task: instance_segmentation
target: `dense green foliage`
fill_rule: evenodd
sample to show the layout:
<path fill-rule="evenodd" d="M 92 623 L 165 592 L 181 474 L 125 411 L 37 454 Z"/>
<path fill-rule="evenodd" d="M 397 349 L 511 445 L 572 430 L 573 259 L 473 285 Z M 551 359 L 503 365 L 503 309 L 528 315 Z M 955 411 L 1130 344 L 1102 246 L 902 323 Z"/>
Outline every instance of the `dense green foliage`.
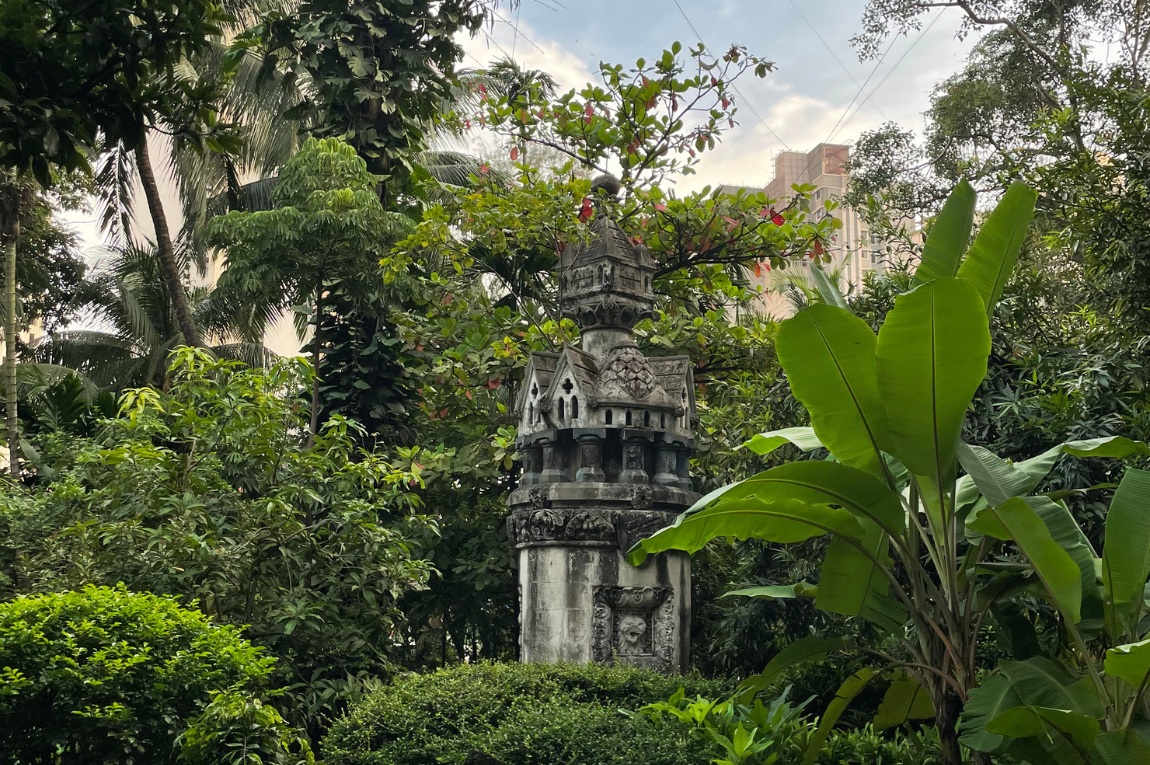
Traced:
<path fill-rule="evenodd" d="M 0 759 L 6 763 L 100 763 L 249 762 L 236 756 L 263 755 L 262 761 L 286 765 L 313 761 L 307 744 L 259 699 L 271 683 L 274 661 L 240 637 L 238 628 L 212 625 L 203 614 L 181 607 L 176 599 L 91 586 L 72 592 L 19 598 L 0 605 Z M 242 736 L 227 727 L 237 716 L 228 709 L 238 704 L 262 710 L 261 716 L 248 716 Z"/>
<path fill-rule="evenodd" d="M 673 734 L 673 726 L 621 713 L 670 696 L 683 683 L 691 693 L 721 695 L 725 690 L 723 682 L 662 676 L 644 671 L 623 668 L 493 664 L 477 664 L 452 668 L 421 676 L 405 677 L 371 694 L 334 725 L 324 744 L 326 761 L 338 765 L 434 765 L 445 762 L 477 762 L 506 764 L 544 762 L 568 762 L 592 765 L 619 765 L 639 761 L 692 765 L 707 758 L 708 746 L 684 741 Z"/>
<path fill-rule="evenodd" d="M 413 459 L 395 465 L 355 448 L 354 423 L 332 419 L 311 443 L 307 435 L 307 411 L 295 396 L 311 379 L 304 362 L 280 361 L 268 371 L 249 370 L 237 362 L 214 361 L 204 351 L 178 350 L 168 391 L 145 388 L 127 394 L 118 417 L 104 422 L 93 439 L 56 434 L 43 438 L 39 485 L 32 491 L 0 494 L 1 584 L 6 594 L 74 589 L 89 583 L 127 583 L 131 588 L 197 599 L 203 611 L 223 624 L 249 625 L 247 636 L 280 659 L 278 680 L 293 691 L 288 711 L 293 721 L 319 727 L 331 709 L 388 670 L 396 599 L 407 589 L 424 585 L 429 566 L 415 554 L 436 535 L 434 520 L 419 514 L 420 499 L 410 491 L 419 484 L 421 468 Z"/>
<path fill-rule="evenodd" d="M 837 461 L 785 464 L 719 490 L 631 552 L 633 563 L 666 549 L 699 550 L 715 537 L 755 538 L 783 544 L 829 535 L 817 586 L 806 583 L 746 589 L 738 594 L 774 599 L 813 598 L 819 610 L 862 618 L 898 639 L 897 655 L 866 649 L 906 676 L 893 678 L 877 717 L 886 728 L 915 719 L 937 717 L 944 763 L 961 762 L 955 726 L 960 705 L 979 706 L 978 638 L 984 618 L 1018 641 L 1016 603 L 1028 577 L 1041 581 L 1048 603 L 1058 612 L 1060 626 L 1089 669 L 1091 701 L 1072 709 L 1094 725 L 1094 737 L 1077 736 L 1076 747 L 1132 754 L 1141 743 L 1122 740 L 1138 705 L 1137 697 L 1110 698 L 1083 642 L 1102 628 L 1103 602 L 1107 603 L 1109 644 L 1124 652 L 1141 631 L 1121 616 L 1132 602 L 1132 624 L 1139 624 L 1143 590 L 1150 571 L 1150 541 L 1135 518 L 1150 507 L 1139 470 L 1129 473 L 1107 518 L 1125 529 L 1118 539 L 1112 535 L 1100 564 L 1107 592 L 1096 591 L 1096 556 L 1058 495 L 1028 497 L 1061 455 L 1119 457 L 1150 454 L 1147 445 L 1117 437 L 1063 443 L 1015 466 L 961 439 L 966 410 L 986 374 L 991 344 L 989 322 L 1019 252 L 1033 208 L 1034 192 L 1020 185 L 1013 186 L 971 239 L 976 195 L 965 182 L 953 191 L 927 238 L 915 276 L 875 332 L 840 300 L 812 304 L 781 324 L 776 345 L 792 391 L 810 412 L 812 427 L 778 430 L 756 436 L 746 446 L 763 455 L 788 442 L 807 450 L 825 446 Z M 851 645 L 841 638 L 809 637 L 791 644 L 776 656 L 750 688 L 762 687 L 789 664 Z M 809 762 L 847 705 L 878 673 L 865 666 L 845 681 L 826 710 L 807 756 Z M 1041 704 L 1019 689 L 1012 702 L 996 696 L 990 727 L 998 711 L 1025 704 Z M 1003 553 L 1021 555 L 1021 568 L 998 570 L 991 561 Z M 1013 553 L 992 540 L 1013 542 Z M 1099 718 L 1106 734 L 1098 738 Z"/>

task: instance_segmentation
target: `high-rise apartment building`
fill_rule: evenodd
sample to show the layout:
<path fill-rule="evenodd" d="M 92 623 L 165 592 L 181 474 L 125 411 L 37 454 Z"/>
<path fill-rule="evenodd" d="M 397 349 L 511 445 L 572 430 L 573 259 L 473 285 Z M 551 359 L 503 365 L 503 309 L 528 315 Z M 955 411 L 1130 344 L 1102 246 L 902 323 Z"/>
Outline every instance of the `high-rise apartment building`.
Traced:
<path fill-rule="evenodd" d="M 819 219 L 828 214 L 826 203 L 832 199 L 841 200 L 847 189 L 848 181 L 847 167 L 850 148 L 846 145 L 820 143 L 809 152 L 785 151 L 775 156 L 775 177 L 763 188 L 724 186 L 723 190 L 732 194 L 742 188 L 752 193 L 763 192 L 781 208 L 790 204 L 796 195 L 792 186 L 809 184 L 815 187 L 805 205 L 809 220 Z M 870 233 L 867 225 L 854 210 L 840 204 L 828 213 L 842 222 L 833 240 L 825 243 L 825 251 L 833 260 L 823 268 L 829 273 L 838 272 L 840 279 L 840 287 L 845 293 L 850 287 L 859 288 L 868 272 L 883 269 L 886 243 Z M 762 290 L 762 297 L 759 304 L 763 313 L 782 319 L 792 314 L 795 308 L 778 290 L 783 277 L 776 271 L 764 271 L 760 276 L 751 275 L 752 282 Z M 808 279 L 813 261 L 804 258 L 801 263 L 790 263 L 787 272 Z M 921 236 L 914 224 L 909 223 L 912 239 Z"/>

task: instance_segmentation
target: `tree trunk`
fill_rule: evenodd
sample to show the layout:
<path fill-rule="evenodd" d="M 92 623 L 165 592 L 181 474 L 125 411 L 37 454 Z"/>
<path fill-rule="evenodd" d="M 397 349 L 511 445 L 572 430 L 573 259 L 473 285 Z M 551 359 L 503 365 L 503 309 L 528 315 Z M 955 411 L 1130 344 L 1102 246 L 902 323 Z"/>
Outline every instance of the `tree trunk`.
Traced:
<path fill-rule="evenodd" d="M 17 296 L 16 273 L 17 241 L 20 231 L 18 213 L 15 213 L 11 223 L 10 236 L 5 255 L 5 354 L 6 422 L 7 442 L 9 453 L 9 471 L 13 480 L 18 481 L 20 477 L 17 385 L 16 368 L 16 327 L 17 317 L 16 304 Z"/>
<path fill-rule="evenodd" d="M 135 149 L 137 167 L 153 223 L 163 278 L 167 286 L 179 326 L 185 342 L 189 346 L 204 347 L 194 322 L 181 279 L 176 257 L 147 147 L 147 131 L 144 130 Z"/>
<path fill-rule="evenodd" d="M 936 722 L 939 735 L 942 760 L 942 765 L 963 765 L 957 731 L 959 716 L 963 707 L 961 699 L 955 694 L 947 689 L 943 689 L 943 694 L 940 699 L 935 699 L 936 715 Z"/>
<path fill-rule="evenodd" d="M 308 442 L 309 448 L 314 442 L 315 437 L 318 432 L 320 401 L 319 389 L 320 379 L 319 375 L 320 371 L 321 335 L 320 337 L 323 286 L 321 277 L 316 297 L 315 323 L 313 343 L 313 365 L 314 377 L 312 387 L 310 430 Z"/>

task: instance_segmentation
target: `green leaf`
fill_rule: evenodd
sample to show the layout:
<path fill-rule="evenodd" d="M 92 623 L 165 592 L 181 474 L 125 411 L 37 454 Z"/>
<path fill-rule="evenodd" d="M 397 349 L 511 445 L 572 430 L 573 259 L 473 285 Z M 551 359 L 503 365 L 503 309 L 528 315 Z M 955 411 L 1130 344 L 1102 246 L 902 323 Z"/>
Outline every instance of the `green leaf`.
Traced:
<path fill-rule="evenodd" d="M 1022 498 L 1015 497 L 1000 506 L 984 508 L 970 525 L 975 531 L 999 539 L 1011 539 L 1026 556 L 1042 581 L 1048 593 L 1058 607 L 1076 623 L 1081 620 L 1082 582 L 1080 570 L 1068 553 L 1054 541 L 1048 528 L 1032 507 Z"/>
<path fill-rule="evenodd" d="M 864 667 L 847 679 L 839 688 L 834 699 L 829 703 L 814 734 L 808 740 L 808 747 L 803 758 L 803 765 L 812 765 L 817 761 L 822 747 L 833 728 L 842 714 L 852 701 L 865 687 L 875 674 L 872 669 Z"/>
<path fill-rule="evenodd" d="M 1150 673 L 1150 639 L 1139 642 L 1120 646 L 1106 651 L 1104 667 L 1107 676 L 1120 678 L 1137 689 L 1142 687 Z"/>
<path fill-rule="evenodd" d="M 1018 695 L 1011 682 L 1006 676 L 998 674 L 988 678 L 978 687 L 971 690 L 966 704 L 960 718 L 960 743 L 974 750 L 987 753 L 994 753 L 1003 751 L 1009 743 L 1006 737 L 986 731 L 986 725 L 1006 710 L 1022 705 L 1022 700 Z"/>
<path fill-rule="evenodd" d="M 1024 498 L 1046 525 L 1054 541 L 1068 554 L 1078 567 L 1080 574 L 1080 584 L 1082 592 L 1082 618 L 1079 630 L 1095 631 L 1101 628 L 1104 614 L 1104 607 L 1097 583 L 1096 556 L 1093 547 L 1065 505 L 1042 496 Z"/>
<path fill-rule="evenodd" d="M 918 681 L 909 675 L 906 675 L 895 679 L 887 689 L 873 722 L 874 728 L 879 731 L 898 726 L 910 720 L 921 720 L 935 717 L 935 710 L 928 691 L 921 686 Z"/>
<path fill-rule="evenodd" d="M 789 644 L 773 657 L 761 673 L 747 678 L 740 686 L 740 690 L 753 694 L 765 689 L 784 671 L 805 661 L 823 659 L 828 652 L 846 650 L 850 644 L 845 638 L 837 638 L 825 639 L 812 636 L 800 639 Z"/>
<path fill-rule="evenodd" d="M 1075 711 L 1035 706 L 1020 706 L 1006 711 L 986 725 L 987 732 L 1017 739 L 1042 736 L 1050 742 L 1050 729 L 1054 730 L 1064 738 L 1062 745 L 1071 747 L 1079 753 L 1089 753 L 1101 730 L 1098 720 Z"/>
<path fill-rule="evenodd" d="M 957 448 L 957 459 L 990 505 L 1000 505 L 1012 497 L 1026 495 L 1032 488 L 1030 476 L 1019 471 L 1012 465 L 983 447 L 968 445 L 960 441 Z"/>
<path fill-rule="evenodd" d="M 742 596 L 770 600 L 805 598 L 814 597 L 818 590 L 818 586 L 802 581 L 791 585 L 774 585 L 743 588 L 726 592 L 720 597 Z"/>
<path fill-rule="evenodd" d="M 940 277 L 956 277 L 962 257 L 969 242 L 974 218 L 976 194 L 972 186 L 963 178 L 952 191 L 931 227 L 923 248 L 920 262 L 912 285 L 916 286 Z"/>
<path fill-rule="evenodd" d="M 882 451 L 893 451 L 887 424 L 887 413 L 880 398 L 875 366 L 876 336 L 867 324 L 843 309 L 824 304 L 814 304 L 780 324 L 776 345 L 778 355 L 794 395 L 809 411 L 813 428 L 819 439 L 841 463 L 859 468 L 877 476 L 883 476 Z"/>
<path fill-rule="evenodd" d="M 858 542 L 866 551 L 861 550 L 849 541 L 836 536 L 831 541 L 825 554 L 819 579 L 820 585 L 815 606 L 823 611 L 851 616 L 865 616 L 891 633 L 905 622 L 906 613 L 901 604 L 883 602 L 891 600 L 889 580 L 880 566 L 890 566 L 888 535 L 876 524 L 867 518 L 858 518 L 864 535 Z"/>
<path fill-rule="evenodd" d="M 1005 661 L 1000 663 L 998 672 L 1008 678 L 1023 705 L 1054 708 L 1075 711 L 1096 719 L 1101 719 L 1105 713 L 1093 682 L 1089 676 L 1075 677 L 1064 667 L 1044 657 L 1033 657 L 1025 661 L 1017 662 Z"/>
<path fill-rule="evenodd" d="M 990 317 L 1014 266 L 1032 218 L 1037 195 L 1034 190 L 1022 183 L 1014 183 L 1009 188 L 999 203 L 981 227 L 958 272 L 958 277 L 974 284 L 983 301 L 985 316 Z"/>
<path fill-rule="evenodd" d="M 897 457 L 915 474 L 928 477 L 941 489 L 947 489 L 955 477 L 955 454 L 965 413 L 973 395 L 986 373 L 990 344 L 989 330 L 978 294 L 969 283 L 956 279 L 941 277 L 897 298 L 879 333 L 876 351 L 878 383 Z"/>
<path fill-rule="evenodd" d="M 697 514 L 705 506 L 712 507 L 752 497 L 767 503 L 779 500 L 795 500 L 813 505 L 826 504 L 838 505 L 859 516 L 872 519 L 891 535 L 901 536 L 905 520 L 900 498 L 875 478 L 860 470 L 835 462 L 816 460 L 804 460 L 778 466 L 712 493 L 716 498 L 706 505 L 701 500 L 683 515 L 687 516 Z"/>
<path fill-rule="evenodd" d="M 735 449 L 747 448 L 760 456 L 766 456 L 782 445 L 788 443 L 797 446 L 805 452 L 808 452 L 823 446 L 812 428 L 803 426 L 781 429 L 755 435 Z"/>
<path fill-rule="evenodd" d="M 628 554 L 628 560 L 634 565 L 640 565 L 648 555 L 674 549 L 694 553 L 716 538 L 725 536 L 743 540 L 752 538 L 779 543 L 792 543 L 828 533 L 857 537 L 862 535 L 862 530 L 854 516 L 845 510 L 824 505 L 813 505 L 791 499 L 780 499 L 767 503 L 755 497 L 745 497 L 734 501 L 724 501 L 693 514 L 682 514 L 674 524 L 637 543 Z"/>
<path fill-rule="evenodd" d="M 826 272 L 822 266 L 815 265 L 812 269 L 812 277 L 816 291 L 825 303 L 853 314 L 835 282 Z"/>
<path fill-rule="evenodd" d="M 1112 500 L 1106 520 L 1102 572 L 1103 583 L 1113 605 L 1118 606 L 1141 601 L 1150 570 L 1150 472 L 1131 468 L 1126 471 Z"/>
<path fill-rule="evenodd" d="M 1061 448 L 1065 453 L 1080 457 L 1100 457 L 1125 458 L 1133 455 L 1150 456 L 1150 447 L 1146 443 L 1118 436 L 1100 438 L 1063 443 Z"/>
<path fill-rule="evenodd" d="M 1127 729 L 1102 733 L 1095 742 L 1096 759 L 1105 765 L 1144 765 L 1150 762 L 1150 746 L 1135 731 Z"/>

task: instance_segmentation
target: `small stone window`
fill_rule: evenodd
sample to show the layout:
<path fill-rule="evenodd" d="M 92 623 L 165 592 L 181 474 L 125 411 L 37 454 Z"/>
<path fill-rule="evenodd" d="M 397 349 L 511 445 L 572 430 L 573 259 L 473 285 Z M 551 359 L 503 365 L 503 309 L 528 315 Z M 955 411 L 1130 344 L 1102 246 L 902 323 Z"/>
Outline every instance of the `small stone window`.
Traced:
<path fill-rule="evenodd" d="M 577 397 L 572 397 L 571 402 L 571 417 L 573 420 L 579 417 L 579 403 Z"/>
<path fill-rule="evenodd" d="M 632 425 L 632 412 L 628 409 L 625 414 L 625 425 L 629 426 Z"/>
<path fill-rule="evenodd" d="M 563 398 L 560 398 L 558 402 L 558 417 L 561 421 L 565 419 L 565 403 Z"/>
<path fill-rule="evenodd" d="M 649 427 L 650 425 L 650 412 L 644 412 L 644 427 Z"/>
<path fill-rule="evenodd" d="M 533 403 L 529 404 L 528 423 L 533 423 L 535 420 L 535 408 Z"/>
<path fill-rule="evenodd" d="M 666 419 L 665 414 L 660 413 L 660 428 L 665 430 L 666 426 Z"/>
<path fill-rule="evenodd" d="M 605 412 L 605 424 L 611 425 L 613 421 L 613 414 L 612 410 L 608 409 Z"/>
<path fill-rule="evenodd" d="M 564 381 L 562 388 L 565 393 L 570 394 L 573 389 L 573 384 L 569 378 Z"/>

